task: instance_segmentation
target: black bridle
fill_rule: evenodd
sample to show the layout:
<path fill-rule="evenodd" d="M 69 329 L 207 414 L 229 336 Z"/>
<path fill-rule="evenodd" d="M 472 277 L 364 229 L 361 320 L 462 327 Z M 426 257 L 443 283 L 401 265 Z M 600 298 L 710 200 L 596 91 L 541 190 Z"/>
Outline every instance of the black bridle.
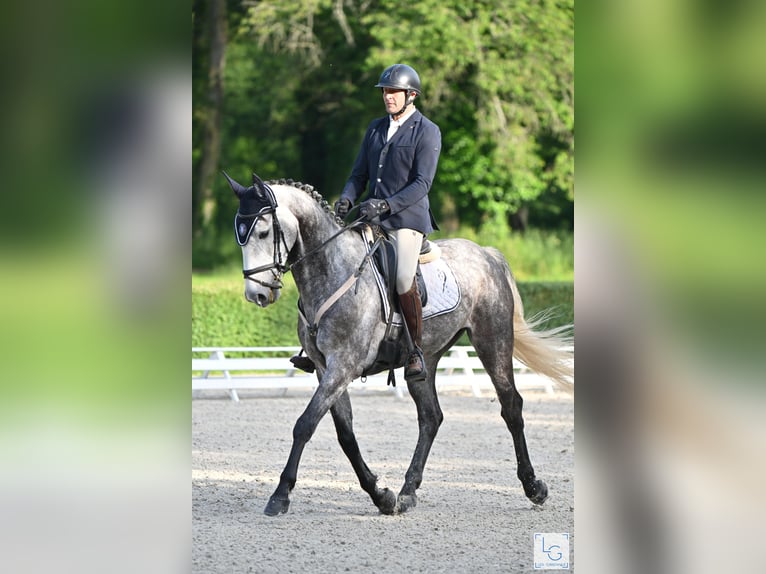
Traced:
<path fill-rule="evenodd" d="M 288 248 L 284 234 L 276 212 L 276 201 L 273 207 L 264 210 L 258 214 L 254 215 L 244 216 L 237 212 L 235 219 L 235 226 L 239 226 L 244 221 L 252 220 L 246 239 L 243 243 L 238 243 L 243 247 L 247 242 L 257 221 L 264 215 L 272 215 L 273 250 L 273 258 L 271 263 L 256 267 L 247 269 L 243 269 L 244 278 L 262 285 L 271 289 L 280 289 L 283 287 L 282 280 L 282 275 L 287 272 L 290 268 L 286 260 Z M 275 282 L 271 283 L 252 277 L 256 274 L 271 270 L 274 278 Z M 282 246 L 284 246 L 285 257 L 283 263 L 283 257 Z M 240 242 L 239 233 L 238 236 L 238 242 Z"/>
<path fill-rule="evenodd" d="M 281 279 L 283 274 L 288 271 L 287 260 L 288 248 L 282 227 L 276 212 L 278 205 L 272 189 L 253 174 L 253 186 L 246 189 L 237 184 L 232 186 L 240 199 L 240 205 L 234 220 L 234 228 L 238 244 L 243 247 L 247 244 L 258 221 L 266 215 L 270 215 L 272 220 L 273 244 L 273 258 L 271 263 L 253 268 L 243 270 L 244 278 L 262 285 L 271 289 L 281 289 L 283 285 Z M 253 276 L 264 271 L 271 271 L 275 282 L 266 282 Z M 233 183 L 225 173 L 228 180 Z M 284 258 L 282 248 L 284 245 Z"/>
<path fill-rule="evenodd" d="M 360 218 L 341 229 L 321 244 L 302 256 L 290 265 L 287 260 L 289 250 L 281 224 L 277 215 L 277 202 L 273 192 L 267 184 L 260 182 L 261 186 L 257 193 L 257 203 L 248 202 L 246 206 L 244 196 L 240 198 L 240 208 L 235 217 L 235 234 L 239 245 L 243 247 L 247 244 L 259 219 L 266 215 L 271 215 L 272 221 L 273 249 L 273 257 L 271 263 L 248 269 L 243 269 L 244 278 L 264 286 L 270 289 L 279 289 L 283 287 L 282 276 L 309 257 L 322 249 L 342 233 L 348 230 L 362 225 L 364 218 Z M 266 282 L 253 276 L 264 271 L 271 271 L 275 282 Z M 254 208 L 258 210 L 251 213 L 241 213 L 250 211 Z M 282 248 L 284 246 L 284 259 Z"/>

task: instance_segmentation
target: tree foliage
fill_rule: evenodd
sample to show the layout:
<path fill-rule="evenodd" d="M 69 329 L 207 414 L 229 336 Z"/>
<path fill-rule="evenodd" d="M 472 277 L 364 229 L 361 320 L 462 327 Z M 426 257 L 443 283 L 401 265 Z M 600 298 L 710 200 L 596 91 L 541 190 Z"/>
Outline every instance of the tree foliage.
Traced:
<path fill-rule="evenodd" d="M 514 4 L 499 0 L 422 0 L 414 4 L 393 0 L 229 0 L 229 30 L 223 79 L 224 91 L 220 166 L 237 178 L 246 180 L 253 169 L 264 177 L 288 177 L 314 184 L 329 200 L 338 195 L 349 172 L 367 123 L 384 113 L 379 91 L 373 88 L 381 71 L 394 61 L 411 64 L 421 75 L 424 93 L 417 106 L 442 128 L 443 150 L 431 197 L 438 222 L 448 229 L 460 225 L 504 227 L 519 208 L 529 210 L 529 223 L 551 227 L 572 227 L 574 129 L 573 0 L 520 0 Z M 221 243 L 214 255 L 223 259 L 234 254 L 233 242 L 229 240 L 230 222 L 236 203 L 221 177 L 212 186 L 217 209 L 212 218 Z M 208 59 L 204 42 L 194 42 L 195 68 Z M 195 74 L 195 95 L 207 93 L 205 74 Z M 197 0 L 192 9 L 201 12 L 212 0 Z M 203 154 L 202 141 L 195 135 L 193 154 Z"/>

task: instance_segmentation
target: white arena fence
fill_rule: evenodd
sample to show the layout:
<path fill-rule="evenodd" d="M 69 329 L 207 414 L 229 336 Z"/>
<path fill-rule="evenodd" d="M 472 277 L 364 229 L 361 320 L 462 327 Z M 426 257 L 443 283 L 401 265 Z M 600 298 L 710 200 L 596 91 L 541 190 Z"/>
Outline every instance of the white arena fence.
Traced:
<path fill-rule="evenodd" d="M 228 392 L 232 400 L 239 401 L 237 390 L 252 389 L 315 389 L 318 383 L 315 374 L 308 374 L 295 368 L 288 359 L 300 351 L 300 347 L 192 347 L 192 396 L 199 396 L 198 390 L 223 390 Z M 472 346 L 454 346 L 438 362 L 436 381 L 437 389 L 450 388 L 470 388 L 474 396 L 481 397 L 483 390 L 495 392 L 491 382 Z M 543 389 L 550 394 L 554 393 L 554 383 L 548 378 L 530 371 L 526 366 L 514 359 L 514 378 L 518 389 L 533 388 Z M 387 386 L 388 371 L 367 378 L 365 383 L 358 379 L 353 381 L 350 388 L 388 389 L 400 399 L 407 390 L 402 368 L 395 370 L 397 387 Z"/>

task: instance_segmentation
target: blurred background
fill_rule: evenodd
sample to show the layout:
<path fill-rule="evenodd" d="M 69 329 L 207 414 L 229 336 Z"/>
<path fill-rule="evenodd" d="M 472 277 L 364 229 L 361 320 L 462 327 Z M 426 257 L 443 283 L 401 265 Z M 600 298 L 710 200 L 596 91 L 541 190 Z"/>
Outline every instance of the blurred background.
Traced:
<path fill-rule="evenodd" d="M 186 7 L 177 2 L 100 2 L 89 0 L 8 2 L 0 8 L 0 68 L 2 75 L 0 149 L 0 413 L 0 570 L 7 572 L 188 572 L 191 523 L 189 471 L 188 330 L 189 215 L 191 211 L 191 135 L 192 89 Z"/>
<path fill-rule="evenodd" d="M 764 336 L 766 269 L 762 216 L 766 211 L 766 75 L 764 71 L 766 5 L 755 1 L 729 3 L 650 0 L 646 2 L 580 2 L 577 7 L 576 54 L 578 142 L 575 262 L 576 266 L 577 381 L 576 416 L 576 562 L 581 572 L 747 572 L 761 570 L 759 552 L 766 498 L 762 487 L 766 474 Z"/>
<path fill-rule="evenodd" d="M 442 126 L 444 146 L 433 198 L 444 234 L 460 234 L 502 246 L 517 274 L 550 257 L 559 263 L 529 273 L 528 281 L 572 282 L 572 266 L 562 254 L 576 222 L 577 456 L 574 563 L 582 572 L 758 572 L 765 484 L 764 369 L 765 268 L 761 217 L 765 212 L 766 76 L 763 65 L 766 8 L 761 2 L 584 2 L 576 7 L 577 120 L 581 123 L 574 205 L 572 2 L 403 2 L 381 1 L 193 2 L 191 59 L 185 7 L 173 2 L 5 3 L 0 20 L 2 65 L 0 156 L 0 307 L 2 374 L 0 413 L 0 568 L 7 572 L 188 572 L 191 519 L 189 471 L 189 267 L 203 279 L 229 274 L 239 261 L 229 230 L 234 207 L 219 175 L 221 167 L 245 182 L 250 173 L 306 181 L 333 201 L 350 168 L 365 126 L 382 108 L 374 85 L 381 70 L 396 60 L 414 65 L 424 82 L 420 109 Z"/>

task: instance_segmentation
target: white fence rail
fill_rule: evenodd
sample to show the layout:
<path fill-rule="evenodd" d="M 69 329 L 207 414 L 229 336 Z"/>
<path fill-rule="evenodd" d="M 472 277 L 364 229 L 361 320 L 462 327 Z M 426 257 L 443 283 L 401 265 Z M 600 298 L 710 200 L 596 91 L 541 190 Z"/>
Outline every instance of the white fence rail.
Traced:
<path fill-rule="evenodd" d="M 318 383 L 315 374 L 308 374 L 294 368 L 288 359 L 300 351 L 300 347 L 192 347 L 192 391 L 213 390 L 226 390 L 234 401 L 239 401 L 237 390 L 248 389 L 315 389 Z M 492 384 L 473 348 L 469 346 L 454 346 L 439 361 L 436 379 L 437 389 L 452 387 L 470 388 L 475 396 L 482 396 L 482 390 L 492 390 Z M 532 372 L 521 363 L 514 360 L 514 378 L 518 388 L 541 388 L 551 395 L 554 391 L 554 384 L 550 379 Z M 363 384 L 359 378 L 351 385 L 366 388 L 386 388 L 388 372 L 368 377 Z M 396 369 L 397 386 L 389 389 L 400 398 L 407 391 L 402 369 Z"/>

